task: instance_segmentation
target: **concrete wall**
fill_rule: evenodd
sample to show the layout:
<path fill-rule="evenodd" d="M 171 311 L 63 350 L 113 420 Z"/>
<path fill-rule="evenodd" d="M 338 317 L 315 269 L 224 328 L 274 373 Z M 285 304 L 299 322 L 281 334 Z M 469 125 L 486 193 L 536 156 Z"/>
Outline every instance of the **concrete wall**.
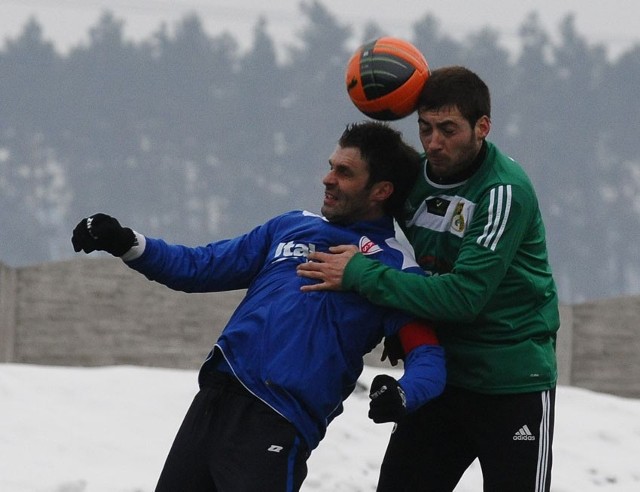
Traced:
<path fill-rule="evenodd" d="M 193 369 L 198 367 L 214 343 L 220 331 L 243 296 L 245 291 L 207 294 L 188 294 L 172 291 L 127 268 L 118 258 L 85 258 L 15 269 L 0 265 L 0 362 L 88 366 L 126 364 Z M 637 321 L 640 314 L 640 296 L 561 307 L 561 327 L 557 344 L 560 383 L 631 397 L 640 397 L 640 332 Z M 364 359 L 371 365 L 377 365 L 381 351 L 377 350 Z"/>
<path fill-rule="evenodd" d="M 0 263 L 0 362 L 15 360 L 14 359 L 16 324 L 15 316 L 16 304 L 16 271 L 7 267 Z"/>
<path fill-rule="evenodd" d="M 213 294 L 189 294 L 173 291 L 146 278 L 128 268 L 117 258 L 94 259 L 84 258 L 77 260 L 15 269 L 13 281 L 0 284 L 1 298 L 6 300 L 8 314 L 12 311 L 10 303 L 15 302 L 13 322 L 9 314 L 1 329 L 4 360 L 21 363 L 94 366 L 99 365 L 126 364 L 182 368 L 197 368 L 211 348 L 218 334 L 242 296 L 241 292 Z M 5 340 L 14 347 L 4 348 Z"/>
<path fill-rule="evenodd" d="M 573 311 L 573 350 L 571 368 L 571 384 L 597 391 L 606 392 L 629 397 L 640 397 L 640 296 L 597 301 L 574 306 Z"/>

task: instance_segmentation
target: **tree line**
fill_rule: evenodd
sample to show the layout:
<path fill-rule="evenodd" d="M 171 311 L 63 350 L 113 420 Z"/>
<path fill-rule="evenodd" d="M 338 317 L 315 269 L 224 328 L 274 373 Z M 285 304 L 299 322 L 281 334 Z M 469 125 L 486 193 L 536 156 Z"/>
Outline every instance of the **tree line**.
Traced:
<path fill-rule="evenodd" d="M 63 56 L 43 37 L 41 25 L 33 18 L 14 39 L 7 39 L 0 55 L 0 262 L 15 266 L 72 257 L 69 237 L 74 224 L 82 217 L 100 211 L 110 213 L 145 234 L 192 245 L 241 234 L 275 214 L 297 207 L 318 211 L 322 200 L 321 179 L 328 167 L 327 160 L 345 124 L 365 118 L 349 102 L 344 85 L 344 70 L 355 43 L 392 34 L 371 23 L 360 40 L 354 40 L 352 31 L 317 0 L 301 4 L 299 40 L 281 61 L 264 19 L 256 21 L 251 46 L 243 52 L 232 34 L 208 35 L 198 15 L 186 16 L 170 30 L 164 25 L 140 43 L 125 39 L 122 21 L 107 10 L 90 29 L 88 44 L 76 46 Z M 519 26 L 519 50 L 515 55 L 500 44 L 500 33 L 484 27 L 460 41 L 450 36 L 428 10 L 413 25 L 411 41 L 424 53 L 432 68 L 459 63 L 473 69 L 490 85 L 493 103 L 491 139 L 523 165 L 535 184 L 546 224 L 551 258 L 563 303 L 640 293 L 637 232 L 640 220 L 640 150 L 637 126 L 640 116 L 636 85 L 640 77 L 640 45 L 611 60 L 604 45 L 592 45 L 576 28 L 571 14 L 562 21 L 555 42 L 533 12 Z M 411 116 L 393 124 L 418 147 L 416 120 Z"/>

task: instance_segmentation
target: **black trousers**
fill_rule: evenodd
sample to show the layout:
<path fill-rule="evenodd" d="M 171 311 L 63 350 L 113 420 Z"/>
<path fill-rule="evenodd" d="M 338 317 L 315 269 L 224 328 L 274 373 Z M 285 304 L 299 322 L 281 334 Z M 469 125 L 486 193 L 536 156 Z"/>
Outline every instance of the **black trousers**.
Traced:
<path fill-rule="evenodd" d="M 306 463 L 309 453 L 293 425 L 247 391 L 233 376 L 221 373 L 213 373 L 201 380 L 201 387 L 187 413 L 171 448 L 156 488 L 156 492 L 283 492 L 298 491 L 307 473 Z"/>
<path fill-rule="evenodd" d="M 481 464 L 485 492 L 546 492 L 550 490 L 555 397 L 555 389 L 549 391 L 510 395 L 486 395 L 448 386 L 442 395 L 405 418 L 394 429 L 382 464 L 377 492 L 449 492 L 453 490 L 465 471 L 477 457 Z"/>

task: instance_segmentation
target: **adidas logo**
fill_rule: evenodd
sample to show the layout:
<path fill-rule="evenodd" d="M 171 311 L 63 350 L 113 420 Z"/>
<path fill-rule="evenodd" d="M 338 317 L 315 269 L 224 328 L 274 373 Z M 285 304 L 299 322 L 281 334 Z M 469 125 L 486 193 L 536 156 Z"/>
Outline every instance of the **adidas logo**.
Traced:
<path fill-rule="evenodd" d="M 532 441 L 536 439 L 534 435 L 532 434 L 527 425 L 525 425 L 519 429 L 515 434 L 513 437 L 513 440 L 525 440 Z"/>

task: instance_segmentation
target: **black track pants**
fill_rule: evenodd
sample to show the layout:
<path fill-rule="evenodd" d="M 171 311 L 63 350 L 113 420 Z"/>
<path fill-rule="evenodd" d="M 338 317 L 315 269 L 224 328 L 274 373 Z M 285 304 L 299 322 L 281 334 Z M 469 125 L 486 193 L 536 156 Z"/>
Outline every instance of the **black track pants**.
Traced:
<path fill-rule="evenodd" d="M 245 390 L 239 382 L 229 375 L 220 374 L 209 378 L 197 394 L 181 425 L 168 456 L 155 492 L 283 492 L 298 491 L 307 473 L 306 461 L 308 453 L 294 427 L 285 419 Z"/>
<path fill-rule="evenodd" d="M 448 492 L 453 490 L 465 471 L 475 459 L 479 458 L 486 492 L 548 492 L 550 488 L 555 397 L 555 390 L 511 395 L 486 395 L 448 387 L 442 395 L 402 420 L 393 432 L 382 465 L 377 492 Z"/>

